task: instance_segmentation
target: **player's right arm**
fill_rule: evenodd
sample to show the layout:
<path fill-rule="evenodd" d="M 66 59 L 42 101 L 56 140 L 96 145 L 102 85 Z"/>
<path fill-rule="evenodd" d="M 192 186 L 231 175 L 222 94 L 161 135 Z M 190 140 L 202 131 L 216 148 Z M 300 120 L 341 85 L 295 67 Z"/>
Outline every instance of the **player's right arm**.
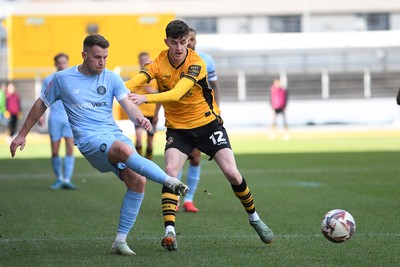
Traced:
<path fill-rule="evenodd" d="M 144 94 L 146 95 L 129 94 L 129 98 L 134 104 L 139 105 L 145 103 L 162 103 L 174 101 L 178 101 L 190 88 L 192 88 L 195 82 L 193 80 L 186 77 L 182 77 L 178 82 L 172 90 L 167 91 L 156 94 Z"/>
<path fill-rule="evenodd" d="M 33 105 L 24 123 L 15 139 L 14 139 L 10 145 L 10 150 L 12 157 L 14 157 L 17 149 L 19 146 L 22 151 L 24 147 L 26 142 L 26 137 L 27 135 L 40 118 L 43 115 L 47 108 L 42 99 L 38 98 Z"/>

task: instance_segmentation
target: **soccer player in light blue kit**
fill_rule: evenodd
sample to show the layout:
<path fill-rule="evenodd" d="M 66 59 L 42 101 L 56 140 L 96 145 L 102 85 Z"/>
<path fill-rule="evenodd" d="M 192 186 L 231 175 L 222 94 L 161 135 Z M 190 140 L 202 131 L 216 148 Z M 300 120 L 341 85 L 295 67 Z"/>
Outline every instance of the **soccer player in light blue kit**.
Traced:
<path fill-rule="evenodd" d="M 150 122 L 128 98 L 129 91 L 125 86 L 121 78 L 113 72 L 105 68 L 108 55 L 109 42 L 102 36 L 97 34 L 88 36 L 84 39 L 82 56 L 83 60 L 82 64 L 56 73 L 46 89 L 42 91 L 41 95 L 35 102 L 18 134 L 10 145 L 10 151 L 13 158 L 19 146 L 21 151 L 25 146 L 27 134 L 49 106 L 60 99 L 68 115 L 69 122 L 72 128 L 75 144 L 83 155 L 91 164 L 95 168 L 102 172 L 113 172 L 128 186 L 121 208 L 118 228 L 116 236 L 111 248 L 112 253 L 127 255 L 136 255 L 127 245 L 126 238 L 136 220 L 144 195 L 146 178 L 168 187 L 177 195 L 186 195 L 188 188 L 176 178 L 168 176 L 160 167 L 153 162 L 139 155 L 136 151 L 130 138 L 125 136 L 115 122 L 112 113 L 113 100 L 114 96 L 131 120 L 142 125 L 145 129 L 150 131 L 152 127 Z"/>
<path fill-rule="evenodd" d="M 48 131 L 50 136 L 52 155 L 51 159 L 53 170 L 56 176 L 56 181 L 51 185 L 51 189 L 56 190 L 60 188 L 67 189 L 77 189 L 76 185 L 71 182 L 71 178 L 73 173 L 75 159 L 73 155 L 74 146 L 74 142 L 72 130 L 69 124 L 67 115 L 62 102 L 59 100 L 50 106 L 50 110 L 48 122 Z M 69 55 L 63 53 L 59 53 L 54 57 L 54 61 L 57 71 L 60 71 L 68 68 Z M 60 145 L 62 136 L 64 137 L 66 148 L 66 155 L 63 161 L 59 154 Z M 44 79 L 42 89 L 45 90 L 55 74 L 51 74 Z M 64 173 L 62 167 L 64 165 Z"/>
<path fill-rule="evenodd" d="M 189 161 L 189 165 L 187 175 L 187 183 L 191 190 L 188 193 L 184 198 L 183 207 L 185 211 L 189 212 L 198 213 L 198 208 L 194 204 L 193 199 L 200 179 L 201 165 L 200 166 L 201 158 L 201 153 L 198 149 L 194 149 L 192 153 Z M 213 59 L 209 54 L 202 52 L 197 52 L 200 57 L 205 61 L 206 65 L 207 75 L 209 85 L 214 91 L 215 99 L 216 101 L 212 104 L 216 105 L 215 111 L 216 109 L 220 115 L 218 104 L 219 105 L 220 96 L 219 95 L 219 87 L 217 82 L 218 78 L 216 72 L 215 63 Z M 190 27 L 189 32 L 189 39 L 188 48 L 195 50 L 197 42 L 196 35 L 196 31 Z M 182 169 L 178 176 L 180 178 L 182 174 Z M 179 208 L 177 205 L 177 211 Z"/>

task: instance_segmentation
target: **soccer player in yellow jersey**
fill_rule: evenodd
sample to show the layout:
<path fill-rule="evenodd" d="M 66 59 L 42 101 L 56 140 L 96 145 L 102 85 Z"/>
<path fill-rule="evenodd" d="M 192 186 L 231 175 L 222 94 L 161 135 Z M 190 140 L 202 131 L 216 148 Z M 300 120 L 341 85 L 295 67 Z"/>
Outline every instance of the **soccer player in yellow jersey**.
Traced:
<path fill-rule="evenodd" d="M 151 103 L 147 103 L 149 104 L 140 105 L 139 108 L 142 112 L 145 117 L 152 123 L 154 131 L 146 131 L 139 123 L 135 123 L 135 134 L 136 136 L 135 147 L 138 153 L 142 155 L 142 137 L 144 132 L 147 132 L 147 145 L 146 150 L 145 157 L 151 160 L 153 156 L 153 145 L 154 133 L 158 120 L 158 114 L 160 106 L 159 104 Z M 156 80 L 153 80 L 149 83 L 144 85 L 133 92 L 139 94 L 158 93 L 158 89 Z M 149 53 L 145 52 L 141 52 L 139 55 L 139 65 L 144 66 L 145 64 L 150 62 L 150 57 Z"/>
<path fill-rule="evenodd" d="M 223 125 L 223 121 L 213 106 L 214 92 L 208 87 L 206 67 L 205 63 L 196 52 L 188 48 L 189 28 L 185 21 L 175 20 L 169 23 L 166 28 L 166 38 L 164 42 L 169 48 L 161 52 L 154 62 L 147 64 L 139 74 L 127 82 L 126 86 L 131 90 L 148 82 L 152 79 L 157 79 L 160 93 L 143 95 L 133 94 L 128 95 L 131 101 L 137 105 L 145 103 L 162 103 L 165 113 L 167 131 L 166 136 L 165 158 L 166 172 L 173 177 L 177 175 L 195 147 L 215 160 L 223 173 L 230 183 L 234 193 L 238 197 L 247 213 L 250 224 L 256 231 L 264 243 L 272 243 L 274 239 L 273 233 L 261 219 L 256 211 L 252 195 L 245 180 L 238 171 L 227 133 Z M 162 246 L 171 251 L 178 249 L 175 231 L 175 215 L 178 198 L 167 187 L 163 187 L 162 196 L 162 205 L 165 229 L 165 235 L 161 242 Z"/>
<path fill-rule="evenodd" d="M 192 152 L 190 157 L 188 170 L 187 173 L 187 183 L 190 189 L 188 193 L 184 198 L 183 205 L 183 209 L 187 212 L 191 212 L 195 213 L 200 210 L 195 206 L 193 199 L 200 179 L 201 167 L 201 153 L 196 147 Z M 219 103 L 219 87 L 218 85 L 214 59 L 209 55 L 203 52 L 197 52 L 199 56 L 203 59 L 206 65 L 207 77 L 210 88 L 214 90 L 214 96 L 215 94 L 213 105 L 216 114 L 220 114 L 218 107 Z M 189 35 L 188 48 L 196 51 L 196 46 L 197 42 L 196 35 L 197 35 L 195 30 L 189 27 Z M 178 210 L 180 201 L 178 201 L 177 212 Z M 179 174 L 179 178 L 181 177 L 182 171 Z"/>

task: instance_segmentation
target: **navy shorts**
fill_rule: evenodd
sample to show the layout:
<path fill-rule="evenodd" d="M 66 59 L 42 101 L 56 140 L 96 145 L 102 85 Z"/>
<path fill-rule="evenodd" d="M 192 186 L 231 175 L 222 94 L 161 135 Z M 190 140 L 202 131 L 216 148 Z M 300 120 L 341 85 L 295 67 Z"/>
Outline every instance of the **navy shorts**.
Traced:
<path fill-rule="evenodd" d="M 175 148 L 182 152 L 190 157 L 191 154 L 194 148 L 198 149 L 202 152 L 210 156 L 210 160 L 214 157 L 215 153 L 224 148 L 228 148 L 231 149 L 229 138 L 225 128 L 222 126 L 224 125 L 217 120 L 214 120 L 208 124 L 197 128 L 191 129 L 175 129 L 167 128 L 166 135 L 166 143 L 165 150 L 168 150 L 170 148 Z"/>

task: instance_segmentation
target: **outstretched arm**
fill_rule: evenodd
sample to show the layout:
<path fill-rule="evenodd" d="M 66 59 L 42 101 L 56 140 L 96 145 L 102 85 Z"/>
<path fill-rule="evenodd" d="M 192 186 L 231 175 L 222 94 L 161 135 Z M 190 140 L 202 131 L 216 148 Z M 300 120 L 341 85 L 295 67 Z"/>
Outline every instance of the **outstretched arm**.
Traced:
<path fill-rule="evenodd" d="M 161 103 L 174 101 L 178 101 L 189 89 L 193 87 L 194 83 L 195 82 L 191 79 L 183 77 L 178 82 L 172 90 L 171 90 L 156 94 L 144 94 L 146 95 L 129 94 L 129 98 L 134 104 L 139 105 L 147 102 L 150 103 Z"/>
<path fill-rule="evenodd" d="M 26 142 L 26 137 L 32 128 L 41 117 L 43 115 L 47 108 L 44 103 L 42 99 L 38 98 L 33 105 L 23 125 L 18 134 L 15 138 L 10 145 L 10 148 L 11 156 L 14 157 L 17 149 L 19 146 L 22 151 L 24 147 Z"/>

